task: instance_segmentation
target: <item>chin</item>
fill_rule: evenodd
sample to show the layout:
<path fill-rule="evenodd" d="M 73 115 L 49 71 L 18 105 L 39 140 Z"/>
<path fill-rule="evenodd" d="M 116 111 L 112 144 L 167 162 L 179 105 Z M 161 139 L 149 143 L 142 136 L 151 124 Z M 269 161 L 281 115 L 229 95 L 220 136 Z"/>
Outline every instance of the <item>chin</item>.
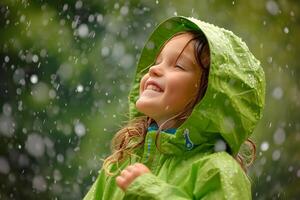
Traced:
<path fill-rule="evenodd" d="M 141 113 L 142 113 L 147 116 L 151 118 L 153 118 L 153 113 L 154 115 L 153 111 L 155 111 L 154 106 L 151 102 L 146 102 L 140 99 L 138 99 L 135 104 L 137 110 Z"/>
<path fill-rule="evenodd" d="M 142 113 L 146 115 L 148 115 L 145 113 L 145 109 L 147 109 L 144 107 L 147 107 L 144 102 L 139 99 L 138 99 L 135 104 L 137 110 Z"/>

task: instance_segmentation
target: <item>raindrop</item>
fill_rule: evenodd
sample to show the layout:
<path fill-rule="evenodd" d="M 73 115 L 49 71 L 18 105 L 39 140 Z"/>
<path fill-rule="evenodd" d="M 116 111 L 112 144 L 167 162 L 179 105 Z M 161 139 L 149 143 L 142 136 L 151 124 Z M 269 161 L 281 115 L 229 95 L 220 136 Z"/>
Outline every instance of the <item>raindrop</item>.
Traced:
<path fill-rule="evenodd" d="M 25 15 L 21 15 L 20 20 L 21 23 L 25 21 L 26 20 L 26 16 Z"/>
<path fill-rule="evenodd" d="M 40 102 L 46 102 L 48 100 L 49 96 L 48 93 L 49 95 L 49 89 L 48 85 L 42 82 L 37 83 L 39 84 L 34 85 L 31 93 L 35 101 Z"/>
<path fill-rule="evenodd" d="M 13 136 L 13 135 L 15 131 L 15 127 L 16 125 L 14 119 L 12 117 L 3 115 L 0 115 L 0 134 L 5 135 L 3 136 L 9 137 Z"/>
<path fill-rule="evenodd" d="M 125 48 L 123 44 L 121 43 L 117 43 L 115 44 L 114 44 L 112 52 L 112 55 L 116 58 L 118 58 L 124 55 L 125 51 Z"/>
<path fill-rule="evenodd" d="M 68 4 L 64 4 L 63 7 L 63 11 L 66 11 L 68 8 Z"/>
<path fill-rule="evenodd" d="M 12 107 L 9 105 L 11 104 L 5 103 L 2 108 L 4 116 L 5 115 L 6 116 L 10 116 L 12 112 Z"/>
<path fill-rule="evenodd" d="M 103 47 L 101 50 L 101 55 L 104 57 L 108 56 L 110 51 L 108 47 Z"/>
<path fill-rule="evenodd" d="M 36 84 L 38 81 L 38 76 L 34 74 L 32 75 L 31 75 L 30 79 L 31 83 Z"/>
<path fill-rule="evenodd" d="M 288 27 L 284 27 L 284 33 L 288 34 L 289 32 L 289 31 Z"/>
<path fill-rule="evenodd" d="M 83 5 L 82 0 L 81 2 L 80 0 L 75 3 L 75 8 L 77 9 L 81 9 Z"/>
<path fill-rule="evenodd" d="M 100 14 L 98 14 L 96 18 L 96 19 L 99 24 L 103 22 L 103 16 Z"/>
<path fill-rule="evenodd" d="M 274 142 L 279 145 L 280 145 L 285 141 L 285 137 L 286 138 L 284 129 L 280 128 L 278 128 L 273 136 Z"/>
<path fill-rule="evenodd" d="M 9 56 L 5 56 L 4 60 L 7 64 L 8 63 L 10 59 Z"/>
<path fill-rule="evenodd" d="M 82 38 L 83 38 L 87 37 L 89 33 L 89 29 L 87 25 L 86 24 L 82 24 L 78 27 L 77 32 L 78 30 L 78 35 Z"/>
<path fill-rule="evenodd" d="M 272 95 L 275 99 L 279 99 L 278 100 L 282 98 L 283 94 L 283 91 L 281 87 L 277 87 L 273 90 Z"/>
<path fill-rule="evenodd" d="M 47 188 L 47 184 L 44 178 L 45 177 L 43 177 L 40 175 L 36 176 L 33 179 L 32 183 L 32 187 L 38 191 L 40 191 L 41 192 L 46 190 Z"/>
<path fill-rule="evenodd" d="M 119 3 L 115 3 L 114 6 L 115 9 L 118 9 L 119 7 Z"/>
<path fill-rule="evenodd" d="M 265 141 L 263 142 L 262 142 L 260 147 L 262 151 L 267 151 L 269 148 L 269 143 Z"/>
<path fill-rule="evenodd" d="M 65 63 L 61 65 L 60 66 L 57 72 L 57 73 L 60 77 L 61 79 L 65 80 L 65 81 L 70 79 L 71 78 L 73 73 L 73 69 L 71 65 L 67 63 Z"/>
<path fill-rule="evenodd" d="M 83 88 L 84 89 L 82 85 L 80 83 L 76 88 L 76 92 L 80 92 L 79 93 L 83 92 Z"/>
<path fill-rule="evenodd" d="M 16 91 L 17 95 L 20 95 L 22 92 L 23 91 L 19 88 L 17 88 Z"/>
<path fill-rule="evenodd" d="M 63 129 L 64 130 L 62 130 L 65 135 L 70 135 L 72 131 L 72 127 L 68 124 L 64 124 Z"/>
<path fill-rule="evenodd" d="M 122 6 L 120 10 L 121 15 L 125 16 L 126 15 L 128 14 L 129 10 L 127 6 Z"/>
<path fill-rule="evenodd" d="M 54 99 L 56 96 L 56 91 L 52 89 L 49 91 L 49 97 L 50 99 Z"/>
<path fill-rule="evenodd" d="M 77 136 L 80 137 L 84 136 L 86 133 L 86 129 L 84 125 L 85 124 L 80 123 L 82 122 L 77 122 L 74 126 L 74 130 Z"/>
<path fill-rule="evenodd" d="M 44 155 L 45 149 L 45 145 L 43 139 L 40 135 L 34 133 L 29 135 L 25 143 L 25 147 L 29 154 L 35 157 L 40 157 Z"/>
<path fill-rule="evenodd" d="M 23 69 L 21 68 L 17 69 L 16 69 L 13 75 L 13 79 L 16 84 L 21 84 L 22 80 L 25 81 L 24 79 L 25 77 L 25 73 Z"/>
<path fill-rule="evenodd" d="M 42 57 L 46 57 L 47 55 L 47 50 L 46 49 L 42 49 L 40 52 L 40 56 Z"/>
<path fill-rule="evenodd" d="M 268 12 L 272 15 L 277 15 L 279 12 L 279 8 L 278 4 L 274 1 L 272 0 L 268 0 L 270 1 L 267 1 L 265 6 Z"/>
<path fill-rule="evenodd" d="M 10 167 L 8 161 L 6 160 L 7 159 L 1 156 L 0 159 L 0 173 L 4 174 L 8 174 L 10 171 Z"/>
<path fill-rule="evenodd" d="M 93 22 L 95 18 L 94 15 L 89 15 L 88 20 L 89 22 Z"/>
<path fill-rule="evenodd" d="M 39 59 L 37 55 L 36 54 L 32 56 L 32 61 L 35 63 L 37 63 Z"/>
<path fill-rule="evenodd" d="M 267 164 L 266 163 L 267 160 L 266 157 L 262 157 L 260 160 L 261 165 Z"/>
<path fill-rule="evenodd" d="M 26 83 L 25 79 L 21 79 L 19 82 L 19 84 L 24 86 Z"/>
<path fill-rule="evenodd" d="M 55 169 L 53 172 L 53 177 L 55 181 L 60 181 L 62 178 L 61 172 L 59 170 Z"/>
<path fill-rule="evenodd" d="M 127 69 L 133 66 L 134 62 L 134 58 L 129 54 L 126 54 L 125 57 L 124 55 L 120 61 L 120 65 L 126 69 Z"/>
<path fill-rule="evenodd" d="M 279 160 L 281 155 L 281 154 L 280 150 L 275 150 L 272 155 L 272 159 L 275 161 Z"/>
<path fill-rule="evenodd" d="M 273 58 L 272 57 L 268 57 L 267 60 L 267 62 L 271 64 L 273 62 Z"/>
<path fill-rule="evenodd" d="M 57 157 L 56 157 L 58 162 L 63 163 L 64 161 L 64 156 L 62 154 L 58 154 Z"/>

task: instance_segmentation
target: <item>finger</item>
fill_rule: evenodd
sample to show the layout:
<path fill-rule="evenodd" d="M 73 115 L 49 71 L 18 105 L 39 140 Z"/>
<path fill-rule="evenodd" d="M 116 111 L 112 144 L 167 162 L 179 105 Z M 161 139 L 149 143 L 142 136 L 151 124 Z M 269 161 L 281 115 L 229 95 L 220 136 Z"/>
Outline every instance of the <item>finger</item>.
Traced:
<path fill-rule="evenodd" d="M 138 169 L 138 171 L 142 173 L 146 173 L 150 172 L 149 168 L 143 164 L 141 163 L 136 163 L 134 164 L 136 169 Z"/>
<path fill-rule="evenodd" d="M 137 176 L 138 176 L 136 172 L 136 170 L 131 171 L 131 172 L 126 169 L 122 171 L 120 175 L 124 180 L 124 181 L 128 186 L 136 177 Z"/>
<path fill-rule="evenodd" d="M 131 176 L 131 172 L 130 172 L 126 169 L 125 169 L 121 171 L 120 175 L 124 178 L 130 177 Z"/>
<path fill-rule="evenodd" d="M 123 170 L 120 175 L 120 176 L 117 177 L 116 180 L 117 185 L 124 191 L 126 190 L 128 186 L 135 178 L 135 177 L 131 172 L 130 174 L 127 170 Z"/>
<path fill-rule="evenodd" d="M 125 170 L 128 172 L 124 172 L 124 174 L 129 175 L 131 178 L 131 176 L 135 177 L 140 175 L 141 170 L 139 166 L 134 164 L 135 165 L 132 165 L 128 166 Z"/>
<path fill-rule="evenodd" d="M 130 165 L 125 169 L 128 170 L 130 172 L 134 171 L 136 167 L 134 165 Z"/>
<path fill-rule="evenodd" d="M 119 176 L 117 176 L 116 179 L 116 184 L 123 190 L 127 189 L 126 188 L 126 181 L 123 177 Z"/>

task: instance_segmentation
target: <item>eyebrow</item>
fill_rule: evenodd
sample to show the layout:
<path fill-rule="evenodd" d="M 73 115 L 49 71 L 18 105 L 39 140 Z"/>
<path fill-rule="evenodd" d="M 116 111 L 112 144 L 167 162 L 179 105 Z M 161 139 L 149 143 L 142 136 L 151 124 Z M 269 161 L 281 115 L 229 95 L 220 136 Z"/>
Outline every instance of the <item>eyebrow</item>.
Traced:
<path fill-rule="evenodd" d="M 182 52 L 179 56 L 178 54 L 178 58 L 175 60 L 177 61 L 181 58 L 185 59 L 185 61 L 186 59 L 188 63 L 194 66 L 197 65 L 195 61 L 196 61 L 193 55 L 193 58 L 192 55 L 185 52 Z"/>
<path fill-rule="evenodd" d="M 196 61 L 195 63 L 196 59 L 195 61 L 194 56 L 193 57 L 189 54 L 183 51 L 186 49 L 184 47 L 183 50 L 179 52 L 179 55 L 177 55 L 176 60 L 176 62 L 181 58 L 183 57 L 183 59 L 187 60 L 190 64 L 195 65 L 196 65 Z M 157 56 L 155 60 L 156 61 L 161 57 L 163 56 L 163 51 L 160 51 Z M 174 54 L 176 53 L 177 54 L 178 52 L 177 50 Z"/>

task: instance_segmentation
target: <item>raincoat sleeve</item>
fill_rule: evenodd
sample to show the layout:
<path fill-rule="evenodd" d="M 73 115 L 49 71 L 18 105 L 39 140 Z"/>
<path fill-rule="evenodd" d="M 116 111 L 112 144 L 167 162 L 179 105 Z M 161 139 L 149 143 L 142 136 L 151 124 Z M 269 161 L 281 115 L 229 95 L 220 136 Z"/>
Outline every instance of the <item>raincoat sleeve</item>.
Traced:
<path fill-rule="evenodd" d="M 129 200 L 137 199 L 144 200 L 160 200 L 167 199 L 178 200 L 197 199 L 212 200 L 219 199 L 217 200 L 225 199 L 236 200 L 241 199 L 246 200 L 251 199 L 251 192 L 250 183 L 247 177 L 239 165 L 230 155 L 225 155 L 228 153 L 217 153 L 199 160 L 191 164 L 190 170 L 182 169 L 182 173 L 187 173 L 186 176 L 188 180 L 186 185 L 178 185 L 178 186 L 169 184 L 165 181 L 150 173 L 145 174 L 137 178 L 127 189 L 124 199 Z M 183 179 L 181 182 L 185 182 Z"/>
<path fill-rule="evenodd" d="M 184 191 L 173 185 L 169 184 L 166 182 L 158 178 L 158 177 L 151 173 L 147 173 L 135 179 L 126 190 L 124 200 L 163 200 L 167 199 L 178 200 L 184 200 L 191 199 L 187 193 L 186 195 L 185 191 Z"/>

